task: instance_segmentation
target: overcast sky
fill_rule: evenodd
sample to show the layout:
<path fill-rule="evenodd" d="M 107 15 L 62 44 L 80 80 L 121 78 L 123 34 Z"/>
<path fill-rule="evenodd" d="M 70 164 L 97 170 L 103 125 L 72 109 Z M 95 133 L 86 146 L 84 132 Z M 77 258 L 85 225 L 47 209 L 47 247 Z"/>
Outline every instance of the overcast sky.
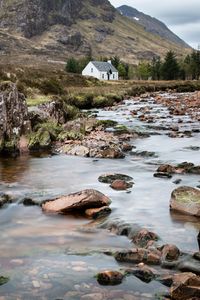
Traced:
<path fill-rule="evenodd" d="M 169 28 L 181 38 L 193 47 L 196 48 L 200 43 L 200 0 L 166 0 L 168 1 L 160 0 L 153 0 L 155 1 L 147 0 L 110 0 L 111 4 L 116 7 L 125 4 L 133 7 L 143 12 L 159 19 L 165 23 Z"/>

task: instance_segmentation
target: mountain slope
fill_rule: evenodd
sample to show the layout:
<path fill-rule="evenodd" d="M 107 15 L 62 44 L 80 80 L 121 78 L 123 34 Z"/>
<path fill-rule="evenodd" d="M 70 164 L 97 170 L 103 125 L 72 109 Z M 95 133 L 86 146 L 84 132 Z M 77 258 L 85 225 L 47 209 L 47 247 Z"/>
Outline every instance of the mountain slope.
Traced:
<path fill-rule="evenodd" d="M 139 24 L 144 27 L 145 31 L 146 31 L 159 36 L 172 42 L 180 45 L 184 47 L 189 47 L 187 48 L 191 47 L 188 45 L 181 39 L 170 30 L 164 23 L 159 20 L 141 12 L 134 8 L 126 5 L 123 5 L 117 8 L 118 10 L 122 15 L 127 17 L 134 21 L 134 22 Z"/>
<path fill-rule="evenodd" d="M 3 62 L 9 58 L 10 63 L 14 63 L 39 64 L 47 62 L 65 62 L 66 58 L 72 55 L 78 56 L 91 54 L 95 57 L 117 55 L 128 62 L 137 63 L 140 58 L 150 59 L 156 55 L 164 56 L 166 52 L 170 49 L 178 53 L 184 54 L 188 52 L 186 45 L 182 44 L 159 37 L 144 30 L 142 26 L 123 16 L 112 6 L 108 0 L 8 0 L 0 0 L 0 62 Z"/>

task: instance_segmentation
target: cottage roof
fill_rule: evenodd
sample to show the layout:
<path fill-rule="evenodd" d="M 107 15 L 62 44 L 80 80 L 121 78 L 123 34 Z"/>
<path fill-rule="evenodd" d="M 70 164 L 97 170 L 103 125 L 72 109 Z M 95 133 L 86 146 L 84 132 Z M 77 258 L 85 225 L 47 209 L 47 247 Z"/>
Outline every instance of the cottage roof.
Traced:
<path fill-rule="evenodd" d="M 109 62 L 93 61 L 92 60 L 92 64 L 101 72 L 109 72 L 111 70 L 113 72 L 118 72 L 116 68 L 111 64 Z"/>

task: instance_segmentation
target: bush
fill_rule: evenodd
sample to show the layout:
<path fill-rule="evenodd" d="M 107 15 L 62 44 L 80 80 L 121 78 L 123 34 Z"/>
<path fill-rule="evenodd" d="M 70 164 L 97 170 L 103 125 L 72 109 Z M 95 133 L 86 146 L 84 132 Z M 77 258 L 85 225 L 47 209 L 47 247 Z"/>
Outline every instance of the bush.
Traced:
<path fill-rule="evenodd" d="M 50 94 L 59 95 L 63 94 L 64 92 L 63 88 L 60 82 L 56 80 L 51 78 L 52 79 L 45 80 L 41 82 L 39 87 L 42 92 L 46 95 Z"/>

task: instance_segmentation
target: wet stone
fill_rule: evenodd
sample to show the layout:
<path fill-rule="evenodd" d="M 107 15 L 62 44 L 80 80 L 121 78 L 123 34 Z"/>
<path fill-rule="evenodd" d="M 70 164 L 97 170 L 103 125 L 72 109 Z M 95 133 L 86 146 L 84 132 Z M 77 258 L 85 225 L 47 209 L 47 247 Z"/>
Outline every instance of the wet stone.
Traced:
<path fill-rule="evenodd" d="M 132 187 L 133 185 L 133 183 L 129 183 L 123 180 L 121 180 L 117 179 L 119 180 L 114 180 L 110 186 L 112 189 L 120 191 L 121 190 L 125 190 Z"/>
<path fill-rule="evenodd" d="M 117 173 L 115 174 L 108 174 L 102 175 L 98 178 L 99 182 L 110 184 L 111 184 L 116 180 L 122 180 L 128 182 L 132 180 L 133 178 L 127 175 L 121 174 L 117 174 Z"/>
<path fill-rule="evenodd" d="M 97 274 L 97 280 L 99 284 L 104 285 L 117 285 L 121 283 L 122 283 L 122 281 L 124 277 L 125 276 L 121 273 L 117 271 L 104 271 Z"/>

